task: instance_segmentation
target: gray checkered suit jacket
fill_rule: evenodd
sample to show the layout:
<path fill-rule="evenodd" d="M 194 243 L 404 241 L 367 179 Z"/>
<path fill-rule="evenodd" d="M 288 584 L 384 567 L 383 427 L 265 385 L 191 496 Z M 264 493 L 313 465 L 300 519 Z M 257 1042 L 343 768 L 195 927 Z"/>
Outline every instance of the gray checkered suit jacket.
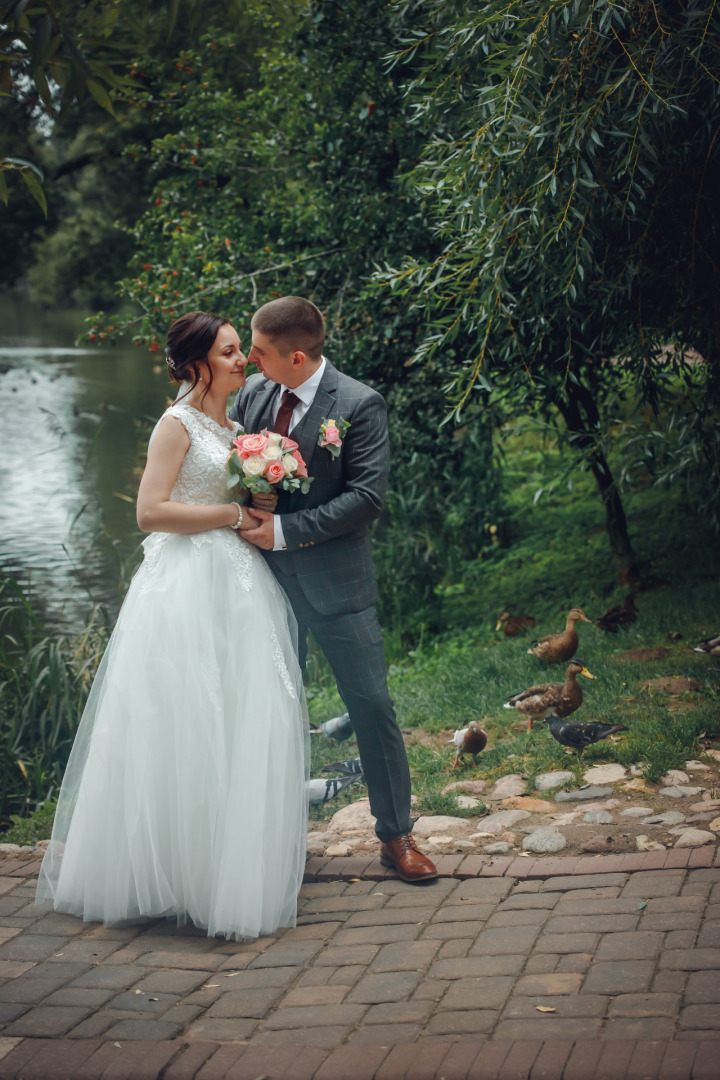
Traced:
<path fill-rule="evenodd" d="M 370 550 L 368 526 L 382 511 L 386 492 L 389 460 L 386 402 L 376 391 L 338 371 L 328 360 L 312 406 L 289 436 L 299 443 L 300 451 L 314 480 L 307 495 L 281 493 L 276 511 L 281 514 L 287 551 L 262 553 L 282 583 L 283 574 L 294 575 L 310 605 L 322 615 L 336 615 L 362 611 L 377 602 L 377 591 Z M 249 434 L 272 426 L 272 407 L 280 387 L 260 374 L 250 376 L 229 414 L 238 421 Z M 326 419 L 346 419 L 352 425 L 347 429 L 338 459 L 318 444 L 321 423 Z"/>

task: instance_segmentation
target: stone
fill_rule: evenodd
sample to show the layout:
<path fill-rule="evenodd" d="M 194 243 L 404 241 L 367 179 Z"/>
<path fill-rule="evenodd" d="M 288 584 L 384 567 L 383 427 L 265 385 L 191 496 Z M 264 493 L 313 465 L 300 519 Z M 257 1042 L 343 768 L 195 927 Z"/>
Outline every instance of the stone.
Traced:
<path fill-rule="evenodd" d="M 694 787 L 688 786 L 686 787 L 672 786 L 660 788 L 659 795 L 674 798 L 685 798 L 697 796 L 703 789 L 700 787 Z"/>
<path fill-rule="evenodd" d="M 495 784 L 491 792 L 489 797 L 494 800 L 501 800 L 510 797 L 523 794 L 526 789 L 526 782 L 520 774 L 509 774 L 500 778 Z"/>
<path fill-rule="evenodd" d="M 612 794 L 612 788 L 589 786 L 585 788 L 573 791 L 562 791 L 556 794 L 555 799 L 558 802 L 571 801 L 582 801 L 605 797 Z"/>
<path fill-rule="evenodd" d="M 638 817 L 638 818 L 647 816 L 648 812 L 648 807 L 639 807 L 630 807 L 620 812 L 620 816 L 633 818 Z"/>
<path fill-rule="evenodd" d="M 490 835 L 496 835 L 515 825 L 519 822 L 532 816 L 528 811 L 520 810 L 502 810 L 484 817 L 480 822 L 482 833 Z M 417 830 L 417 824 L 414 829 Z"/>
<path fill-rule="evenodd" d="M 689 776 L 682 770 L 671 769 L 659 782 L 662 785 L 666 787 L 688 784 L 689 782 Z"/>
<path fill-rule="evenodd" d="M 476 798 L 465 795 L 459 795 L 455 800 L 459 809 L 474 809 L 481 805 L 481 801 Z"/>
<path fill-rule="evenodd" d="M 678 811 L 674 811 L 670 810 L 656 815 L 647 817 L 642 820 L 642 824 L 651 825 L 676 825 L 681 823 L 685 820 L 685 816 Z"/>
<path fill-rule="evenodd" d="M 609 824 L 613 823 L 613 819 L 612 815 L 603 810 L 594 810 L 585 813 L 583 817 L 584 822 L 592 824 Z"/>
<path fill-rule="evenodd" d="M 641 763 L 639 764 L 631 765 L 629 770 L 631 777 L 638 777 L 642 776 L 644 771 L 645 765 Z"/>
<path fill-rule="evenodd" d="M 499 842 L 503 842 L 508 844 L 512 846 L 516 845 L 518 841 L 517 833 L 509 830 L 507 830 L 499 834 Z"/>
<path fill-rule="evenodd" d="M 706 812 L 712 810 L 720 811 L 720 799 L 714 799 L 704 796 L 703 801 L 692 805 L 690 809 L 697 812 Z"/>
<path fill-rule="evenodd" d="M 429 845 L 440 846 L 454 843 L 453 842 L 453 836 L 440 834 L 436 835 L 434 834 L 426 838 Z"/>
<path fill-rule="evenodd" d="M 716 833 L 720 833 L 720 815 L 708 823 L 708 829 Z"/>
<path fill-rule="evenodd" d="M 461 791 L 473 796 L 476 796 L 484 794 L 488 786 L 487 782 L 483 780 L 468 780 L 464 781 L 456 781 L 445 786 L 442 790 L 442 794 L 448 794 L 457 791 Z"/>
<path fill-rule="evenodd" d="M 696 760 L 689 760 L 685 762 L 685 769 L 691 772 L 698 771 L 710 771 L 710 766 Z"/>
<path fill-rule="evenodd" d="M 326 827 L 328 831 L 336 834 L 341 833 L 348 829 L 362 829 L 374 832 L 375 819 L 370 810 L 369 799 L 361 799 L 342 808 L 335 813 Z"/>
<path fill-rule="evenodd" d="M 720 750 L 709 749 L 705 751 L 706 755 L 712 758 L 716 761 L 720 762 Z"/>
<path fill-rule="evenodd" d="M 567 839 L 553 826 L 542 826 L 524 838 L 522 844 L 523 850 L 538 853 L 553 853 L 564 849 L 567 845 Z"/>
<path fill-rule="evenodd" d="M 453 842 L 453 847 L 456 852 L 460 852 L 464 850 L 471 850 L 475 848 L 475 843 L 468 839 L 455 839 Z"/>
<path fill-rule="evenodd" d="M 484 853 L 491 855 L 504 854 L 511 850 L 512 845 L 510 843 L 501 841 L 485 845 L 483 848 Z"/>
<path fill-rule="evenodd" d="M 641 852 L 657 850 L 665 850 L 665 845 L 654 840 L 650 840 L 646 834 L 640 834 L 635 837 L 636 849 Z"/>
<path fill-rule="evenodd" d="M 635 791 L 644 792 L 648 790 L 648 784 L 647 780 L 639 776 L 638 776 L 624 784 L 622 789 L 625 791 Z"/>
<path fill-rule="evenodd" d="M 535 779 L 535 788 L 539 791 L 546 791 L 556 787 L 559 787 L 572 780 L 574 776 L 572 772 L 565 770 L 538 774 Z"/>
<path fill-rule="evenodd" d="M 583 775 L 585 782 L 591 784 L 603 784 L 614 783 L 626 778 L 627 772 L 623 765 L 613 763 L 594 766 L 588 769 Z"/>
<path fill-rule="evenodd" d="M 613 840 L 612 836 L 597 835 L 582 843 L 581 847 L 581 851 L 591 854 L 599 854 L 613 852 Z"/>
<path fill-rule="evenodd" d="M 324 855 L 326 846 L 324 843 L 312 842 L 308 842 L 306 846 L 306 853 L 307 857 L 319 857 Z"/>
<path fill-rule="evenodd" d="M 527 796 L 516 796 L 503 799 L 501 805 L 510 809 L 517 809 L 526 810 L 532 813 L 551 813 L 555 812 L 556 808 L 552 802 Z"/>
<path fill-rule="evenodd" d="M 334 843 L 327 846 L 324 853 L 326 857 L 344 857 L 349 856 L 352 852 L 351 846 L 345 843 Z"/>
<path fill-rule="evenodd" d="M 442 815 L 435 816 L 422 816 L 414 823 L 413 832 L 414 836 L 427 837 L 437 834 L 467 829 L 469 825 L 468 819 L 454 817 Z M 483 826 L 486 824 L 483 819 Z"/>
<path fill-rule="evenodd" d="M 715 843 L 716 839 L 715 833 L 697 829 L 686 829 L 680 835 L 674 846 L 676 848 L 693 848 L 703 846 L 708 843 Z"/>
<path fill-rule="evenodd" d="M 19 845 L 11 843 L 0 843 L 0 853 L 7 854 L 12 854 L 23 851 L 23 848 Z"/>

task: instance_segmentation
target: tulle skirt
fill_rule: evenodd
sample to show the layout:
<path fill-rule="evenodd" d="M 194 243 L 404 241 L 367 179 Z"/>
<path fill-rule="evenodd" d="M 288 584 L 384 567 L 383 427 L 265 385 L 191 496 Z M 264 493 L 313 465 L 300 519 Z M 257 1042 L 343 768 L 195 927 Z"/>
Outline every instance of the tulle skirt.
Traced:
<path fill-rule="evenodd" d="M 146 557 L 132 582 L 88 700 L 64 778 L 52 839 L 41 868 L 37 901 L 52 901 L 54 909 L 110 924 L 146 917 L 166 916 L 207 929 L 208 934 L 244 939 L 295 924 L 297 895 L 304 869 L 307 820 L 307 727 L 292 613 L 260 553 L 227 528 L 190 536 L 154 534 L 145 541 Z"/>

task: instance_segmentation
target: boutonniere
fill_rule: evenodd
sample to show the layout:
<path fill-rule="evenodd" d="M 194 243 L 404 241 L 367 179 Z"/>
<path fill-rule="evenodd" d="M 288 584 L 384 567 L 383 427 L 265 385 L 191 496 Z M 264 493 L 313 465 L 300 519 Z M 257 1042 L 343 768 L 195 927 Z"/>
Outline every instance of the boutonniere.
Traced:
<path fill-rule="evenodd" d="M 340 454 L 342 446 L 342 441 L 347 430 L 352 424 L 340 417 L 337 422 L 333 418 L 327 419 L 323 418 L 318 439 L 318 445 L 329 450 L 333 458 L 337 458 Z"/>

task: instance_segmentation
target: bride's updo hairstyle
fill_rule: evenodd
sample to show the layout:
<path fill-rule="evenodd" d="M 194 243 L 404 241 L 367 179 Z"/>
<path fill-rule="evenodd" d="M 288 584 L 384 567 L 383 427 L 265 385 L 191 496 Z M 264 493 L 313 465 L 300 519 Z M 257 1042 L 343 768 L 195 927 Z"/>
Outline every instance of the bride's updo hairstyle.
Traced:
<path fill-rule="evenodd" d="M 208 353 L 215 341 L 220 328 L 229 324 L 229 320 L 208 312 L 195 311 L 186 314 L 175 320 L 169 329 L 167 337 L 166 361 L 171 378 L 178 383 L 191 382 L 189 394 L 202 379 L 203 375 L 200 365 L 204 364 L 206 376 L 206 384 L 203 394 L 203 400 L 212 385 L 213 375 L 208 359 Z"/>

